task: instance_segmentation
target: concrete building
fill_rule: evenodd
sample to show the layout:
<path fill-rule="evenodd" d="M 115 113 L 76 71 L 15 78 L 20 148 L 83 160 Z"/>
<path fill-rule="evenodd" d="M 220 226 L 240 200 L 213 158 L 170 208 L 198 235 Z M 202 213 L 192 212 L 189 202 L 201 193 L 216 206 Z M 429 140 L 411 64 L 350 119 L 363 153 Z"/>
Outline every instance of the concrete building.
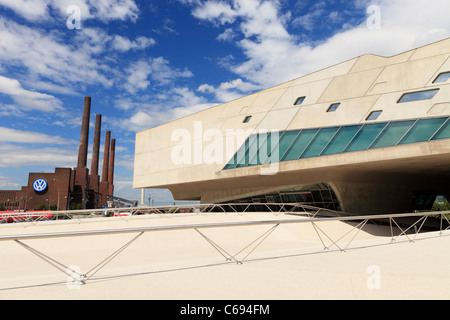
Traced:
<path fill-rule="evenodd" d="M 113 177 L 114 173 L 115 139 L 111 139 L 111 132 L 107 131 L 105 137 L 105 149 L 102 180 L 99 175 L 99 156 L 101 133 L 101 115 L 96 115 L 94 139 L 90 171 L 87 166 L 91 104 L 91 98 L 86 96 L 84 104 L 77 168 L 56 168 L 54 173 L 29 173 L 28 184 L 19 190 L 0 190 L 0 206 L 7 210 L 37 210 L 43 208 L 55 208 L 59 210 L 78 209 L 86 208 L 91 209 L 101 208 L 108 205 L 108 201 L 113 199 L 114 193 Z"/>
<path fill-rule="evenodd" d="M 204 203 L 231 203 L 248 202 L 281 203 L 300 202 L 344 211 L 350 214 L 396 213 L 430 209 L 436 197 L 442 195 L 450 198 L 450 44 L 450 38 L 391 57 L 364 55 L 308 75 L 137 134 L 136 143 L 134 188 L 168 188 L 176 200 L 199 200 Z"/>

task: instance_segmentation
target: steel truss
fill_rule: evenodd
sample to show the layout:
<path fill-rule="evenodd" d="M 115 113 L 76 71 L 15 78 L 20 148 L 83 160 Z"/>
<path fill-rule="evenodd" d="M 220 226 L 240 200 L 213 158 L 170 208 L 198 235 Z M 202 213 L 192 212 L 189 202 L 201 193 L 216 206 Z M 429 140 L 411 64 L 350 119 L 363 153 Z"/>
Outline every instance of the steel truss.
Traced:
<path fill-rule="evenodd" d="M 81 223 L 83 219 L 94 218 L 102 216 L 109 217 L 120 217 L 124 219 L 127 217 L 141 215 L 159 215 L 163 216 L 169 214 L 186 213 L 199 214 L 222 213 L 226 214 L 228 213 L 243 214 L 255 212 L 255 207 L 263 208 L 266 210 L 257 210 L 256 212 L 262 211 L 275 214 L 284 214 L 289 213 L 306 215 L 310 217 L 323 216 L 342 216 L 342 212 L 329 209 L 315 207 L 301 203 L 228 203 L 226 204 L 185 204 L 170 206 L 144 207 L 135 207 L 115 208 L 88 210 L 80 210 L 58 211 L 51 212 L 52 217 L 50 220 L 45 213 L 40 215 L 35 212 L 28 213 L 26 212 L 20 212 L 4 214 L 0 214 L 0 220 L 10 217 L 15 217 L 17 222 L 21 223 L 36 224 L 42 221 L 55 220 L 76 220 Z M 238 211 L 237 208 L 244 208 Z"/>
<path fill-rule="evenodd" d="M 399 237 L 405 236 L 409 242 L 413 243 L 429 217 L 440 217 L 439 235 L 442 236 L 450 227 L 449 212 L 416 213 L 408 214 L 358 216 L 316 217 L 322 209 L 308 207 L 309 212 L 306 216 L 304 211 L 297 212 L 285 211 L 289 215 L 303 215 L 302 219 L 274 220 L 205 224 L 181 225 L 138 228 L 72 232 L 39 234 L 17 235 L 0 236 L 0 242 L 13 241 L 43 260 L 66 275 L 73 279 L 75 284 L 84 285 L 98 272 L 130 246 L 145 233 L 180 230 L 191 230 L 195 231 L 229 262 L 233 262 L 240 265 L 281 225 L 296 224 L 311 224 L 322 244 L 324 251 L 329 251 L 334 245 L 340 252 L 346 252 L 356 237 L 370 221 L 378 221 L 383 220 L 389 222 L 391 237 L 390 243 L 396 242 Z M 136 234 L 133 238 L 85 273 L 81 273 L 68 267 L 25 243 L 39 239 L 56 239 L 88 236 L 115 235 L 121 234 Z M 249 244 L 235 254 L 231 254 L 209 237 L 202 231 L 208 229 L 260 226 L 269 226 L 270 228 Z M 349 231 L 340 237 L 334 239 L 319 226 L 322 223 L 331 221 L 352 222 L 358 224 Z M 405 218 L 419 218 L 415 223 L 406 228 L 398 220 Z M 349 240 L 343 241 L 353 232 L 353 237 Z M 238 256 L 247 252 L 244 257 L 240 259 Z M 443 226 L 445 220 L 449 225 L 445 228 Z M 400 233 L 395 235 L 396 228 Z M 330 242 L 327 246 L 326 242 Z"/>

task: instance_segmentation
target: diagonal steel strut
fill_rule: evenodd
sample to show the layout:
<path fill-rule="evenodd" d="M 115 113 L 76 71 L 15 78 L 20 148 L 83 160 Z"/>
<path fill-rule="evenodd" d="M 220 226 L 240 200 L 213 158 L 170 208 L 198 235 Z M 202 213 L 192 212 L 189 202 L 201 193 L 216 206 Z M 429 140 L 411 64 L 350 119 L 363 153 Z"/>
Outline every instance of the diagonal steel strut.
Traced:
<path fill-rule="evenodd" d="M 242 264 L 249 255 L 267 239 L 270 235 L 280 224 L 278 223 L 249 244 L 242 249 L 238 252 L 236 254 L 232 255 L 225 250 L 212 240 L 203 233 L 201 232 L 196 228 L 194 229 L 209 243 L 228 261 L 234 260 L 237 264 Z M 236 257 L 241 253 L 250 247 L 255 244 L 256 243 L 257 243 L 255 247 L 242 259 L 237 261 Z"/>
<path fill-rule="evenodd" d="M 81 274 L 75 270 L 69 267 L 37 250 L 18 240 L 13 240 L 17 243 L 29 251 L 49 264 L 57 269 L 71 278 L 77 283 L 82 285 L 86 283 L 86 281 L 90 279 L 99 271 L 116 257 L 134 242 L 141 236 L 145 233 L 141 232 L 131 240 L 124 245 L 98 264 L 85 274 Z"/>

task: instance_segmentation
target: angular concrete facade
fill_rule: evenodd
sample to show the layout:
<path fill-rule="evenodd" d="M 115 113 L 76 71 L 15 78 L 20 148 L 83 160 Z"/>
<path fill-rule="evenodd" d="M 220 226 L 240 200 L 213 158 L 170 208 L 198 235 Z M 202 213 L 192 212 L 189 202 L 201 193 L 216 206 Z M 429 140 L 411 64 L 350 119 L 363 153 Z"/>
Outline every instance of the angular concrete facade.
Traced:
<path fill-rule="evenodd" d="M 264 202 L 303 202 L 326 207 L 333 202 L 334 208 L 353 214 L 396 213 L 430 208 L 437 194 L 450 197 L 450 38 L 391 57 L 365 55 L 314 73 L 137 134 L 136 143 L 134 188 L 168 188 L 177 200 L 199 200 L 205 203 L 221 203 L 257 200 Z"/>

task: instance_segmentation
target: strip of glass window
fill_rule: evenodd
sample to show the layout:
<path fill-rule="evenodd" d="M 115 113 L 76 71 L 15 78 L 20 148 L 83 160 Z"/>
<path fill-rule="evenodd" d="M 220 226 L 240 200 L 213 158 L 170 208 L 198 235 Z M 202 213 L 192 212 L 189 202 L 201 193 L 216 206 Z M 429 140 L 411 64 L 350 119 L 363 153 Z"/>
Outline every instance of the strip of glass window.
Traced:
<path fill-rule="evenodd" d="M 264 157 L 264 159 L 267 157 L 269 150 L 268 151 L 269 146 L 269 142 L 271 138 L 271 134 L 269 133 L 263 133 L 258 135 L 257 148 L 250 158 L 249 165 L 248 163 L 249 166 L 260 165 L 262 164 L 261 157 Z"/>
<path fill-rule="evenodd" d="M 226 166 L 224 169 L 225 170 L 233 169 L 237 167 L 238 161 L 244 155 L 247 149 L 249 140 L 248 138 L 244 143 L 238 150 L 234 156 Z"/>
<path fill-rule="evenodd" d="M 339 128 L 340 127 L 334 127 L 332 128 L 325 128 L 321 129 L 312 142 L 301 156 L 301 158 L 307 158 L 316 157 L 320 155 L 320 154 L 334 136 Z"/>
<path fill-rule="evenodd" d="M 401 145 L 421 142 L 425 142 L 431 139 L 442 126 L 448 118 L 433 118 L 431 119 L 423 119 L 419 120 L 416 124 L 399 143 Z"/>
<path fill-rule="evenodd" d="M 284 135 L 285 133 L 286 132 L 282 132 L 276 131 L 271 133 L 270 141 L 268 141 L 268 153 L 266 157 L 262 155 L 261 156 L 261 160 L 262 164 L 276 163 L 280 162 L 281 158 L 280 149 L 280 141 Z"/>
<path fill-rule="evenodd" d="M 253 155 L 255 151 L 256 152 L 257 152 L 259 137 L 258 135 L 251 135 L 248 140 L 247 144 L 248 146 L 246 150 L 245 155 L 239 160 L 237 164 L 237 168 L 246 167 L 249 165 L 250 159 L 250 155 Z"/>
<path fill-rule="evenodd" d="M 337 154 L 342 153 L 349 144 L 354 138 L 357 133 L 361 129 L 362 125 L 356 125 L 352 126 L 342 127 L 336 135 L 330 142 L 326 148 L 321 155 L 326 155 Z"/>
<path fill-rule="evenodd" d="M 410 129 L 416 122 L 415 120 L 411 120 L 413 121 L 391 122 L 387 127 L 380 135 L 370 148 L 372 149 L 379 148 L 388 147 L 397 145 L 402 138 Z"/>
<path fill-rule="evenodd" d="M 380 134 L 384 130 L 388 123 L 375 123 L 371 124 L 368 124 L 363 127 L 349 145 L 344 152 L 348 152 L 359 151 L 368 149 L 373 142 Z"/>
<path fill-rule="evenodd" d="M 282 157 L 282 161 L 286 161 L 295 160 L 299 159 L 299 158 L 310 143 L 319 130 L 320 129 L 308 129 L 302 131 L 283 158 Z"/>
<path fill-rule="evenodd" d="M 230 161 L 227 165 L 227 169 L 232 169 L 236 168 L 238 164 L 242 158 L 245 158 L 245 154 L 247 151 L 249 144 L 250 139 L 248 138 L 247 138 L 243 145 L 239 148 L 237 153 L 235 155 Z"/>
<path fill-rule="evenodd" d="M 386 147 L 443 139 L 450 139 L 450 119 L 446 117 L 390 122 L 376 123 L 339 127 L 278 132 L 274 138 L 273 134 L 253 135 L 249 137 L 224 170 L 254 165 L 266 164 L 268 160 L 273 163 L 284 161 L 296 160 L 300 158 L 307 158 L 328 155 Z M 275 149 L 277 153 L 274 158 L 273 153 Z M 256 163 L 253 159 L 257 159 Z"/>
<path fill-rule="evenodd" d="M 441 128 L 437 133 L 436 135 L 432 137 L 432 140 L 449 139 L 450 137 L 450 120 L 447 120 L 447 122 Z"/>
<path fill-rule="evenodd" d="M 279 147 L 279 155 L 280 155 L 279 159 L 282 160 L 284 156 L 288 151 L 299 135 L 301 131 L 302 130 L 297 130 L 299 131 L 287 131 L 280 140 Z"/>

